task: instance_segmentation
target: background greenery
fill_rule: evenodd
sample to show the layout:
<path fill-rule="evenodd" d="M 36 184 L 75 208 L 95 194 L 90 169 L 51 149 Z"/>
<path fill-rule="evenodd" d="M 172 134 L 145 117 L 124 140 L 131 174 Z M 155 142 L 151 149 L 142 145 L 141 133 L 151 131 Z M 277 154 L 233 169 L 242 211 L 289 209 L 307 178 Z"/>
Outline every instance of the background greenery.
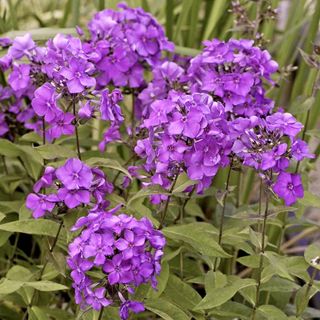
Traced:
<path fill-rule="evenodd" d="M 241 175 L 231 174 L 232 191 L 228 195 L 226 215 L 235 217 L 227 220 L 225 226 L 225 251 L 220 251 L 216 238 L 222 199 L 219 190 L 225 187 L 227 172 L 222 171 L 215 180 L 215 185 L 201 199 L 193 198 L 186 206 L 185 225 L 163 228 L 170 245 L 165 257 L 158 292 L 152 294 L 146 286 L 137 293 L 138 297 L 148 297 L 146 319 L 150 319 L 154 313 L 166 320 L 206 319 L 204 315 L 216 319 L 250 319 L 251 309 L 255 296 L 252 282 L 256 275 L 252 270 L 257 268 L 260 236 L 249 227 L 258 221 L 257 213 L 259 188 L 258 179 L 250 169 Z M 45 255 L 48 240 L 42 240 L 55 235 L 57 224 L 49 220 L 33 221 L 23 205 L 25 194 L 29 192 L 32 181 L 38 178 L 41 171 L 43 159 L 50 161 L 55 159 L 57 154 L 63 159 L 74 155 L 68 144 L 73 145 L 73 139 L 65 139 L 54 146 L 31 148 L 28 143 L 37 141 L 36 137 L 28 135 L 20 139 L 18 146 L 6 141 L 0 140 L 0 154 L 6 156 L 11 175 L 4 173 L 0 181 L 0 231 L 0 268 L 3 278 L 0 283 L 0 299 L 5 296 L 5 303 L 0 304 L 0 319 L 20 319 L 22 314 L 17 305 L 27 306 L 34 289 L 39 290 L 38 303 L 30 312 L 32 319 L 74 319 L 61 301 L 67 301 L 72 294 L 70 290 L 58 296 L 50 293 L 70 286 L 66 274 L 63 253 L 71 236 L 67 231 L 58 242 L 59 250 L 49 256 L 49 266 L 40 282 L 35 283 L 33 276 Z M 320 0 L 258 0 L 254 1 L 244 1 L 249 17 L 254 20 L 259 10 L 266 11 L 268 6 L 278 8 L 278 18 L 259 22 L 259 30 L 267 41 L 265 46 L 281 67 L 276 79 L 277 86 L 268 92 L 278 105 L 290 111 L 303 123 L 308 122 L 305 138 L 309 140 L 318 157 L 320 152 L 319 143 L 320 134 L 317 128 L 320 109 L 320 94 L 316 80 L 320 68 L 311 68 L 302 57 L 300 49 L 311 55 L 319 37 Z M 306 308 L 309 300 L 320 288 L 320 282 L 312 279 L 306 271 L 311 257 L 320 256 L 319 247 L 312 246 L 305 250 L 310 242 L 315 242 L 319 236 L 319 212 L 316 210 L 316 219 L 310 219 L 308 212 L 310 207 L 320 208 L 320 198 L 307 191 L 306 196 L 293 209 L 271 206 L 271 216 L 268 221 L 268 252 L 263 275 L 264 282 L 261 290 L 265 304 L 261 306 L 258 319 L 289 319 L 284 313 L 291 315 L 291 319 L 320 318 L 316 299 Z M 178 54 L 195 55 L 201 48 L 201 41 L 215 37 L 225 39 L 252 36 L 234 23 L 235 16 L 230 12 L 231 0 L 133 0 L 127 2 L 131 7 L 140 6 L 149 11 L 165 26 L 167 36 L 176 44 Z M 75 34 L 74 26 L 78 25 L 84 27 L 94 13 L 105 8 L 116 8 L 118 1 L 98 1 L 70 0 L 66 1 L 0 0 L 0 36 L 12 36 L 30 31 L 36 41 L 43 42 L 59 32 Z M 99 123 L 95 122 L 81 131 L 81 143 L 87 150 L 84 155 L 85 160 L 100 154 L 89 147 L 100 139 Z M 150 209 L 143 201 L 156 190 L 138 192 L 136 187 L 127 201 L 127 208 L 136 214 L 152 216 Z M 129 157 L 123 150 L 112 149 L 108 154 L 109 160 L 97 163 L 105 167 L 111 177 L 116 175 L 114 169 L 123 170 L 121 165 L 111 160 L 120 157 L 119 162 L 124 164 Z M 171 218 L 176 216 L 183 203 L 181 192 L 188 182 L 181 178 L 174 189 L 170 208 Z M 300 165 L 306 190 L 310 181 L 318 176 L 315 160 Z M 205 260 L 207 266 L 212 266 L 217 256 L 227 258 L 228 263 L 222 264 L 221 272 L 207 271 L 196 260 Z M 116 313 L 111 307 L 104 315 L 104 319 L 117 319 Z M 65 218 L 66 229 L 72 224 L 78 213 Z M 89 312 L 81 316 L 85 319 L 98 319 L 98 314 Z M 214 224 L 194 222 L 196 217 Z M 45 306 L 53 302 L 57 305 L 53 310 Z M 116 203 L 123 200 L 115 196 L 111 200 Z M 238 256 L 238 251 L 250 254 L 245 256 Z M 295 211 L 296 215 L 287 215 L 288 210 Z M 252 279 L 240 279 L 250 274 Z M 305 259 L 296 253 L 305 253 Z M 36 262 L 28 257 L 38 257 Z M 249 242 L 256 250 L 250 250 Z M 17 185 L 22 191 L 17 192 Z"/>

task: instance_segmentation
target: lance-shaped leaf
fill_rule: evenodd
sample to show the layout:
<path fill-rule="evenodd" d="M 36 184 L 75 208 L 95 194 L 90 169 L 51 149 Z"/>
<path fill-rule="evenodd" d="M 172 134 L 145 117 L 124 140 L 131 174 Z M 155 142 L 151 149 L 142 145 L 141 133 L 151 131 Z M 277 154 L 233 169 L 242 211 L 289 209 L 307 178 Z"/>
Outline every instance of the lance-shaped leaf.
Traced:
<path fill-rule="evenodd" d="M 201 254 L 208 256 L 218 257 L 222 257 L 226 258 L 231 257 L 228 253 L 224 251 L 214 238 L 217 233 L 215 227 L 208 223 L 197 222 L 189 224 L 169 227 L 163 229 L 163 232 L 166 237 L 175 241 L 180 241 L 184 242 L 188 244 Z"/>

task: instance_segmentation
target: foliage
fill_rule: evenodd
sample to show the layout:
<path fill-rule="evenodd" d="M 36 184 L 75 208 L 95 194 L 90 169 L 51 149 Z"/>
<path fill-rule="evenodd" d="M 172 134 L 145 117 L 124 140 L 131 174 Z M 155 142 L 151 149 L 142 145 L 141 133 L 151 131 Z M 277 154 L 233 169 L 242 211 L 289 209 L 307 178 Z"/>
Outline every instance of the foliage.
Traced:
<path fill-rule="evenodd" d="M 202 40 L 216 38 L 222 40 L 247 38 L 254 40 L 256 46 L 267 49 L 279 65 L 279 70 L 273 77 L 274 85 L 267 85 L 266 96 L 304 123 L 304 128 L 297 136 L 309 143 L 316 157 L 291 163 L 290 171 L 301 175 L 305 196 L 289 206 L 283 206 L 274 193 L 276 189 L 261 182 L 264 178 L 260 172 L 233 160 L 218 171 L 210 185 L 201 189 L 199 178 L 189 179 L 187 170 L 165 184 L 151 184 L 153 168 L 148 171 L 138 167 L 145 161 L 134 152 L 137 141 L 147 136 L 143 131 L 135 137 L 135 130 L 140 124 L 133 107 L 141 87 L 132 89 L 129 85 L 110 85 L 106 94 L 105 87 L 91 91 L 84 85 L 88 99 L 95 99 L 95 108 L 101 113 L 94 117 L 77 117 L 67 105 L 71 102 L 77 105 L 79 115 L 84 103 L 69 96 L 56 88 L 49 87 L 53 99 L 71 112 L 70 125 L 75 125 L 75 131 L 51 139 L 42 134 L 42 119 L 48 118 L 48 112 L 43 113 L 37 130 L 10 127 L 10 132 L 16 132 L 14 136 L 4 136 L 0 140 L 1 170 L 0 191 L 0 319 L 119 319 L 117 304 L 125 305 L 121 299 L 144 302 L 145 312 L 131 315 L 132 319 L 163 319 L 167 320 L 210 319 L 315 319 L 320 317 L 317 294 L 320 289 L 318 274 L 320 262 L 320 247 L 316 241 L 320 223 L 309 218 L 308 212 L 311 207 L 320 208 L 320 198 L 310 191 L 310 177 L 315 176 L 316 161 L 320 153 L 318 125 L 320 96 L 320 77 L 318 36 L 320 15 L 320 1 L 294 0 L 289 2 L 278 0 L 239 1 L 202 0 L 132 0 L 127 2 L 130 7 L 140 7 L 154 15 L 165 28 L 166 36 L 176 44 L 175 53 L 165 52 L 170 59 L 176 54 L 195 57 L 203 51 Z M 94 216 L 96 207 L 105 205 L 104 201 L 112 208 L 116 208 L 139 222 L 146 218 L 152 222 L 155 237 L 159 231 L 166 237 L 166 244 L 156 281 L 153 277 L 156 267 L 145 281 L 141 281 L 134 292 L 118 289 L 120 294 L 113 305 L 107 306 L 100 311 L 87 306 L 82 311 L 75 300 L 71 272 L 69 244 L 77 240 L 83 227 L 93 233 L 94 223 L 83 220 Z M 0 0 L 0 38 L 22 36 L 28 32 L 39 47 L 59 33 L 78 37 L 75 26 L 81 25 L 87 38 L 86 24 L 95 13 L 105 8 L 116 9 L 118 1 L 83 1 L 79 0 L 51 1 L 26 1 Z M 81 195 L 74 206 L 66 198 L 53 201 L 34 219 L 26 198 L 31 193 L 39 197 L 55 196 L 63 189 L 74 191 L 67 180 L 68 170 L 65 166 L 66 160 L 80 156 L 83 170 L 94 170 L 90 181 L 80 174 L 79 185 L 90 194 L 90 203 Z M 88 272 L 89 279 L 100 279 L 104 275 L 98 261 Z M 151 65 L 144 73 L 148 84 L 152 83 L 151 62 L 146 58 L 140 66 Z M 117 131 L 112 144 L 107 141 L 110 123 L 116 123 Z M 102 101 L 112 104 L 113 115 L 106 115 L 101 107 Z M 149 241 L 143 255 L 162 249 L 162 245 L 150 245 Z M 1 72 L 0 79 L 2 86 L 11 81 L 7 73 Z M 114 86 L 122 88 L 123 102 Z M 5 56 L 9 50 L 4 45 L 0 55 Z M 93 192 L 99 179 L 99 195 Z M 31 108 L 27 93 L 23 101 Z M 120 105 L 124 120 L 115 109 Z M 227 134 L 221 141 L 215 142 L 220 145 L 229 138 Z M 52 167 L 54 171 L 44 171 L 44 167 Z M 41 182 L 36 190 L 35 184 L 42 176 Z M 115 249 L 120 236 L 114 239 Z M 155 265 L 161 261 L 153 256 Z M 25 56 L 23 62 L 28 63 L 29 56 Z M 93 78 L 97 75 L 92 72 L 89 77 Z M 1 110 L 6 106 L 0 101 Z"/>

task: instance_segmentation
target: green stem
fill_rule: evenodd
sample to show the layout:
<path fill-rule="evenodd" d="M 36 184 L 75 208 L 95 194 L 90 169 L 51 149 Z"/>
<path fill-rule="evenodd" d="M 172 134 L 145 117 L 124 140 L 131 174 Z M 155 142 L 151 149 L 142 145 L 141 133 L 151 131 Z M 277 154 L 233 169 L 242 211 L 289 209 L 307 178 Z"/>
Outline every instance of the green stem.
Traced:
<path fill-rule="evenodd" d="M 253 39 L 256 39 L 257 34 L 259 29 L 260 23 L 260 15 L 263 2 L 263 0 L 259 0 L 257 4 L 257 9 L 256 13 L 255 24 L 253 32 Z"/>
<path fill-rule="evenodd" d="M 260 294 L 261 282 L 263 265 L 264 261 L 265 245 L 265 239 L 267 223 L 269 200 L 268 194 L 266 194 L 266 206 L 264 214 L 263 224 L 262 228 L 261 241 L 260 256 L 258 274 L 255 304 L 253 310 L 252 308 L 252 313 L 251 320 L 255 320 L 256 316 L 256 311 L 260 301 Z"/>
<path fill-rule="evenodd" d="M 7 176 L 9 174 L 8 169 L 6 162 L 5 156 L 1 156 L 1 158 L 2 160 L 5 173 Z"/>
<path fill-rule="evenodd" d="M 98 320 L 101 320 L 103 316 L 104 309 L 103 307 L 100 311 L 99 315 Z"/>
<path fill-rule="evenodd" d="M 80 144 L 79 140 L 78 127 L 78 123 L 76 117 L 76 105 L 75 98 L 73 98 L 72 103 L 73 110 L 73 114 L 75 118 L 75 128 L 76 140 L 76 144 L 77 152 L 79 160 L 81 160 Z"/>
<path fill-rule="evenodd" d="M 48 249 L 51 255 L 56 245 L 61 231 L 63 226 L 63 220 L 61 220 L 55 237 L 52 246 Z M 27 309 L 24 314 L 22 320 L 26 320 L 28 315 L 28 309 L 32 307 L 34 302 L 35 296 L 36 296 L 35 293 L 37 291 L 33 291 L 32 297 Z M 41 280 L 46 267 L 48 263 L 48 259 L 47 258 L 40 271 L 40 273 L 38 279 L 39 280 Z"/>
<path fill-rule="evenodd" d="M 168 209 L 170 200 L 172 195 L 171 195 L 173 191 L 178 178 L 179 174 L 177 174 L 174 179 L 171 186 L 167 200 L 165 204 L 164 210 L 162 211 L 160 219 L 160 224 L 158 230 L 162 229 L 163 225 Z"/>
<path fill-rule="evenodd" d="M 182 224 L 182 221 L 184 217 L 185 209 L 188 202 L 191 198 L 196 188 L 196 186 L 193 186 L 192 190 L 189 192 L 188 196 L 185 200 L 182 206 L 181 210 L 180 210 L 178 215 L 174 221 L 174 224 L 176 224 L 179 219 Z"/>
<path fill-rule="evenodd" d="M 219 228 L 218 240 L 218 244 L 221 245 L 223 233 L 223 229 L 225 213 L 226 204 L 226 200 L 229 189 L 229 186 L 232 168 L 232 161 L 233 163 L 232 159 L 229 168 L 226 182 L 225 193 L 223 199 L 223 204 L 222 211 L 220 219 Z M 215 259 L 214 267 L 214 271 L 216 271 L 218 266 L 218 258 Z"/>

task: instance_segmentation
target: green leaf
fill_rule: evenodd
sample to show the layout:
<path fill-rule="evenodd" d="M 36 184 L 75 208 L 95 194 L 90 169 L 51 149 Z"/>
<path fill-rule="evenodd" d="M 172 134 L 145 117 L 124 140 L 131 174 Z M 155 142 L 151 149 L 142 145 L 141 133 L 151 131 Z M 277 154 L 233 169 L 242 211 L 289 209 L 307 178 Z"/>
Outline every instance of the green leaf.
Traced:
<path fill-rule="evenodd" d="M 160 186 L 159 185 L 156 185 L 144 188 L 143 188 L 132 196 L 127 203 L 128 208 L 129 207 L 133 201 L 138 199 L 140 198 L 144 198 L 148 197 L 152 195 L 159 194 L 169 195 L 168 191 L 164 189 Z"/>
<path fill-rule="evenodd" d="M 308 284 L 306 284 L 298 290 L 295 297 L 296 314 L 299 316 L 302 314 L 307 307 L 310 299 L 312 298 L 317 291 L 318 290 L 313 287 L 309 288 Z"/>
<path fill-rule="evenodd" d="M 198 183 L 198 181 L 194 181 L 189 179 L 185 173 L 184 174 L 180 174 L 175 184 L 175 187 L 172 193 L 174 194 L 177 193 L 183 192 L 187 187 L 192 186 Z"/>
<path fill-rule="evenodd" d="M 202 254 L 207 256 L 218 257 L 222 257 L 226 258 L 231 257 L 228 253 L 223 250 L 222 248 L 213 237 L 217 232 L 215 227 L 208 223 L 197 222 L 193 223 L 184 225 L 167 227 L 162 230 L 165 236 L 170 239 L 177 241 L 181 241 L 186 243 L 193 247 L 197 251 Z"/>
<path fill-rule="evenodd" d="M 19 147 L 8 140 L 4 139 L 0 139 L 0 154 L 5 156 L 12 157 L 17 157 L 21 155 L 22 155 L 22 151 Z"/>
<path fill-rule="evenodd" d="M 36 306 L 32 306 L 30 310 L 29 315 L 30 320 L 49 320 L 49 318 L 46 313 L 43 309 Z"/>
<path fill-rule="evenodd" d="M 296 115 L 305 113 L 311 108 L 315 101 L 315 98 L 313 97 L 305 98 L 307 97 L 299 96 L 293 105 L 291 106 L 290 111 L 293 115 Z"/>
<path fill-rule="evenodd" d="M 227 3 L 225 0 L 215 0 L 211 10 L 209 20 L 208 18 L 208 23 L 204 32 L 203 40 L 205 40 L 209 39 L 213 32 L 217 23 L 221 17 L 225 12 L 225 8 Z"/>
<path fill-rule="evenodd" d="M 253 254 L 255 255 L 246 256 L 238 258 L 237 261 L 238 262 L 243 265 L 252 268 L 257 268 L 259 267 L 260 259 L 260 255 L 258 254 Z"/>
<path fill-rule="evenodd" d="M 183 310 L 191 310 L 201 301 L 201 297 L 198 292 L 189 285 L 182 281 L 181 279 L 174 275 L 170 275 L 169 278 L 166 289 L 165 289 L 164 293 L 168 300 L 174 303 L 179 306 Z"/>
<path fill-rule="evenodd" d="M 37 29 L 33 29 L 27 31 L 30 33 L 34 41 L 46 41 L 60 33 L 65 34 L 77 36 L 77 34 L 75 28 L 41 28 Z M 16 38 L 17 36 L 21 36 L 25 35 L 25 31 L 11 31 L 4 34 L 3 33 L 3 37 L 8 37 L 12 39 Z"/>
<path fill-rule="evenodd" d="M 23 286 L 23 282 L 19 281 L 9 280 L 5 278 L 0 282 L 0 295 L 6 295 L 14 292 L 18 290 Z"/>
<path fill-rule="evenodd" d="M 269 261 L 275 273 L 279 275 L 281 277 L 294 281 L 293 277 L 290 274 L 286 264 L 285 263 L 281 256 L 275 253 L 270 251 L 266 251 L 264 254 L 264 255 Z"/>
<path fill-rule="evenodd" d="M 50 281 L 44 280 L 41 281 L 27 282 L 26 281 L 25 286 L 31 287 L 37 290 L 46 292 L 62 290 L 66 290 L 70 289 L 68 287 L 61 284 Z"/>
<path fill-rule="evenodd" d="M 227 276 L 222 273 L 223 272 L 218 271 L 214 272 L 213 270 L 210 270 L 206 273 L 205 278 L 205 288 L 206 294 L 210 294 L 214 291 L 221 288 L 225 287 L 227 284 Z"/>
<path fill-rule="evenodd" d="M 159 297 L 165 289 L 167 287 L 169 276 L 169 264 L 166 262 L 162 262 L 161 271 L 160 275 L 158 276 L 157 277 L 158 284 L 157 286 L 157 290 L 155 290 L 151 287 L 150 286 L 149 290 L 147 294 L 147 297 L 151 299 L 155 299 Z"/>
<path fill-rule="evenodd" d="M 262 314 L 266 319 L 271 320 L 287 320 L 288 318 L 285 313 L 276 307 L 272 305 L 263 305 L 258 307 L 258 312 Z"/>
<path fill-rule="evenodd" d="M 168 301 L 162 298 L 158 298 L 158 299 L 151 300 L 147 300 L 145 301 L 145 305 L 146 309 L 156 314 L 162 318 L 162 319 L 169 320 L 189 320 L 192 318 L 185 313 L 185 312 L 175 305 Z"/>
<path fill-rule="evenodd" d="M 193 48 L 184 47 L 180 46 L 175 46 L 175 52 L 182 55 L 189 56 L 194 56 L 199 55 L 197 54 L 201 53 L 201 51 Z M 168 0 L 171 1 L 173 0 Z"/>
<path fill-rule="evenodd" d="M 42 235 L 54 237 L 56 236 L 59 226 L 60 225 L 50 220 L 44 219 L 29 219 L 27 220 L 20 220 L 3 224 L 0 224 L 0 230 L 8 231 L 13 232 L 17 232 L 36 235 Z"/>
<path fill-rule="evenodd" d="M 299 199 L 299 203 L 307 207 L 313 207 L 320 208 L 320 197 L 317 196 L 308 191 L 305 191 L 304 196 L 303 198 Z"/>
<path fill-rule="evenodd" d="M 104 158 L 94 157 L 95 158 L 91 158 L 85 161 L 88 165 L 93 166 L 104 167 L 112 169 L 119 171 L 123 173 L 131 179 L 133 179 L 132 178 L 129 172 L 123 166 L 122 167 L 118 161 L 112 159 L 108 159 Z"/>
<path fill-rule="evenodd" d="M 261 240 L 262 234 L 257 232 L 256 232 L 251 228 L 249 228 L 249 237 L 251 241 L 252 244 L 257 248 L 261 250 L 262 248 L 262 238 Z M 264 246 L 263 250 L 266 247 L 267 243 L 267 241 L 264 241 Z"/>
<path fill-rule="evenodd" d="M 238 291 L 244 288 L 248 287 L 255 286 L 256 284 L 255 280 L 251 279 L 240 279 L 236 280 L 231 284 L 217 290 L 212 291 L 204 297 L 204 299 L 193 309 L 196 310 L 202 310 L 211 309 L 219 306 L 231 299 Z"/>
<path fill-rule="evenodd" d="M 52 160 L 58 158 L 68 158 L 77 157 L 77 156 L 76 152 L 64 146 L 53 144 L 47 144 L 34 148 L 42 157 L 44 159 L 48 160 Z"/>
<path fill-rule="evenodd" d="M 7 272 L 6 277 L 8 280 L 12 280 L 17 281 L 17 280 L 22 281 L 22 282 L 27 281 L 32 278 L 33 275 L 31 271 L 28 269 L 24 267 L 19 265 L 15 265 Z"/>
<path fill-rule="evenodd" d="M 317 243 L 313 243 L 306 249 L 304 253 L 304 257 L 307 263 L 314 268 L 320 270 L 320 245 Z"/>

